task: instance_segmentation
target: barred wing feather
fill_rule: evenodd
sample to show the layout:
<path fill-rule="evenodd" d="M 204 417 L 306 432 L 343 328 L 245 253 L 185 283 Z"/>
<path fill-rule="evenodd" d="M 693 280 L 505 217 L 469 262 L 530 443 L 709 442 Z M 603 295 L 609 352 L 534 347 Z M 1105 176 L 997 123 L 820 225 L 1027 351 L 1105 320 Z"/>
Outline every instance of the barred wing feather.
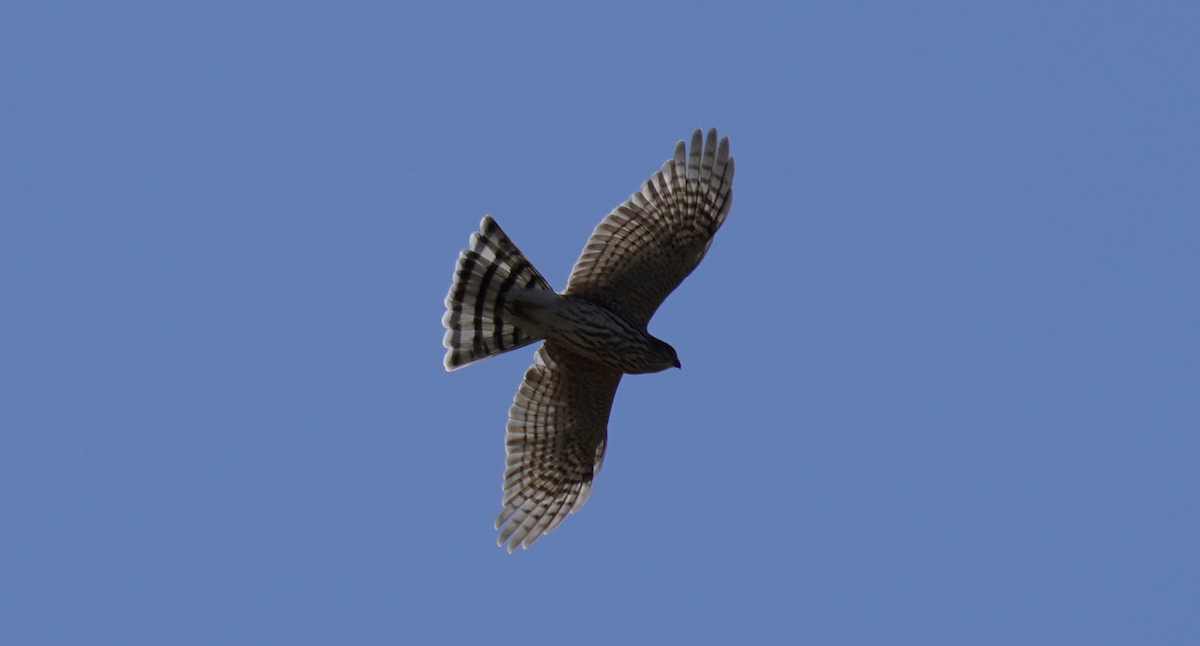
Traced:
<path fill-rule="evenodd" d="M 546 342 L 535 355 L 535 362 L 527 371 L 510 409 L 506 437 L 506 466 L 504 481 L 503 509 L 497 519 L 498 543 L 512 553 L 518 545 L 527 547 L 583 505 L 589 494 L 593 478 L 600 468 L 605 449 L 607 423 L 613 399 L 621 377 L 620 373 Z"/>
<path fill-rule="evenodd" d="M 574 267 L 564 294 L 589 300 L 642 325 L 646 324 L 663 301 L 701 261 L 731 207 L 734 160 L 729 155 L 728 138 L 718 140 L 715 128 L 704 139 L 699 129 L 693 133 L 690 152 L 680 140 L 673 157 L 624 203 L 612 211 L 595 229 Z"/>

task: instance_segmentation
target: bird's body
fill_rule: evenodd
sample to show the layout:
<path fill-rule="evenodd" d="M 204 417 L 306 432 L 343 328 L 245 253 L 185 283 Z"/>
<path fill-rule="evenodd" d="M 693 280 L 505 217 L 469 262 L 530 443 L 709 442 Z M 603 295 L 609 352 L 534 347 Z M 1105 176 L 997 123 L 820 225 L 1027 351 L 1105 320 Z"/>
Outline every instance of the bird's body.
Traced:
<path fill-rule="evenodd" d="M 520 321 L 521 326 L 535 336 L 623 373 L 636 374 L 656 372 L 672 367 L 678 367 L 678 359 L 673 348 L 648 333 L 644 326 L 639 327 L 600 306 L 578 297 L 561 295 L 547 290 L 522 290 L 508 295 L 503 307 Z"/>
<path fill-rule="evenodd" d="M 604 455 L 609 411 L 622 374 L 655 372 L 681 365 L 673 347 L 647 333 L 647 323 L 662 301 L 699 263 L 728 212 L 732 200 L 733 158 L 728 155 L 728 139 L 717 141 L 715 128 L 704 140 L 699 129 L 693 134 L 690 154 L 682 141 L 676 146 L 675 155 L 626 202 L 612 211 L 595 229 L 561 294 L 554 291 L 489 215 L 484 217 L 467 250 L 462 251 L 446 303 L 445 368 L 449 370 L 544 339 L 510 409 L 507 430 L 503 509 L 496 522 L 500 544 L 528 546 L 584 503 Z"/>

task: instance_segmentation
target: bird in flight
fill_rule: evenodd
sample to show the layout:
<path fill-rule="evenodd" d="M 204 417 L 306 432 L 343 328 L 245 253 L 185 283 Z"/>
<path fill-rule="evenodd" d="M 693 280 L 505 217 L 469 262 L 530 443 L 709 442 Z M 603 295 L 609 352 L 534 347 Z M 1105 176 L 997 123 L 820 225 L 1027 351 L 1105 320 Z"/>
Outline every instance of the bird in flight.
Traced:
<path fill-rule="evenodd" d="M 526 548 L 583 505 L 604 457 L 610 409 L 622 375 L 658 372 L 681 364 L 672 346 L 648 334 L 647 323 L 661 303 L 700 263 L 731 207 L 734 160 L 729 154 L 728 137 L 718 140 L 715 128 L 704 137 L 698 128 L 692 135 L 690 149 L 680 140 L 672 157 L 631 196 L 598 224 L 573 268 L 565 290 L 556 293 L 492 218 L 486 215 L 458 259 L 453 282 L 445 301 L 445 369 L 451 371 L 490 356 L 544 340 L 513 399 L 506 428 L 506 468 L 504 473 L 502 509 L 496 521 L 498 544 L 513 552 L 518 545 Z"/>

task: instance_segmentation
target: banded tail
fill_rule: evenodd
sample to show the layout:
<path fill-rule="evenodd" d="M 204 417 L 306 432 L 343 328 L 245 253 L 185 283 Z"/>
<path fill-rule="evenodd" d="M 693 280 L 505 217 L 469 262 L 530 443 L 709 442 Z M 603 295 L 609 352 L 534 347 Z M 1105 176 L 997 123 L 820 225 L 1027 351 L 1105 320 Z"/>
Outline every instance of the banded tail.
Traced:
<path fill-rule="evenodd" d="M 469 248 L 462 251 L 457 264 L 453 283 L 445 300 L 446 312 L 442 320 L 446 330 L 444 346 L 448 349 L 443 363 L 448 372 L 479 360 L 538 341 L 540 337 L 534 336 L 515 325 L 517 320 L 504 306 L 506 294 L 515 289 L 553 289 L 529 262 L 493 219 L 488 215 L 481 220 L 480 231 L 472 234 Z"/>

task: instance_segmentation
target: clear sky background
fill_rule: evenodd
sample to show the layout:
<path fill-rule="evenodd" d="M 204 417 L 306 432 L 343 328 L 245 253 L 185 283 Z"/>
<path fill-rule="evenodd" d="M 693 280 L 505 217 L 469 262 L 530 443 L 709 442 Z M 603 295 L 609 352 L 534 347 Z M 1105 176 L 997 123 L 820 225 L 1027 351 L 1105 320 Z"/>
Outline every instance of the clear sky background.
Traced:
<path fill-rule="evenodd" d="M 879 3 L 314 3 L 8 2 L 0 12 L 0 642 L 7 644 L 1197 644 L 1200 616 L 1200 3 L 1131 2 Z M 733 209 L 704 262 L 659 311 L 649 329 L 678 349 L 684 369 L 624 379 L 610 421 L 608 455 L 587 506 L 529 549 L 510 555 L 496 545 L 506 410 L 533 352 L 527 348 L 446 374 L 440 320 L 456 257 L 484 213 L 491 213 L 558 289 L 597 221 L 635 190 L 695 127 L 728 134 L 737 164 Z"/>

